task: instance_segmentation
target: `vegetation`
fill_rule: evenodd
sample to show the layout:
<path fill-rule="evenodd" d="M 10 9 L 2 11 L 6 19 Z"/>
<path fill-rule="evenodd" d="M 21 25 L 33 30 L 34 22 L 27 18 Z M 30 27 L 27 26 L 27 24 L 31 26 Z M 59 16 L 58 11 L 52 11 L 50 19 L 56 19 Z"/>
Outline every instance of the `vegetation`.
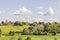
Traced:
<path fill-rule="evenodd" d="M 9 35 L 14 36 L 14 31 L 10 31 L 9 34 Z"/>
<path fill-rule="evenodd" d="M 53 39 L 56 40 L 57 40 L 57 38 Z"/>
<path fill-rule="evenodd" d="M 23 26 L 22 22 L 17 21 L 13 24 L 16 26 Z"/>
<path fill-rule="evenodd" d="M 39 23 L 35 22 L 31 23 L 27 22 L 23 22 L 17 21 L 13 22 L 9 21 L 10 22 L 5 21 L 7 22 L 2 21 L 0 27 L 1 25 L 0 29 L 2 29 L 1 31 L 3 31 L 3 30 L 5 31 L 6 29 L 5 30 L 4 29 L 5 27 L 3 28 L 3 26 L 4 26 L 9 26 L 7 28 L 9 29 L 7 29 L 8 31 L 9 35 L 15 35 L 13 34 L 17 32 L 22 34 L 25 35 L 48 35 L 48 33 L 51 35 L 57 35 L 55 34 L 60 33 L 60 23 L 56 22 L 46 22 L 48 23 L 41 22 L 37 22 Z M 5 25 L 5 24 L 6 24 L 7 25 Z M 12 29 L 11 30 L 11 28 L 12 28 Z M 0 33 L 1 33 L 2 32 L 0 32 Z"/>
<path fill-rule="evenodd" d="M 16 38 L 16 40 L 23 40 L 24 39 L 24 40 L 49 40 L 50 39 L 50 37 L 48 39 L 44 39 L 45 38 L 44 35 L 48 37 L 49 35 L 51 35 L 51 37 L 55 36 L 54 38 L 52 38 L 52 40 L 57 40 L 57 39 L 60 39 L 60 38 L 58 38 L 60 36 L 56 37 L 57 34 L 60 34 L 60 23 L 59 22 L 47 22 L 47 23 L 44 23 L 44 22 L 39 22 L 37 23 L 37 22 L 29 23 L 29 22 L 20 22 L 21 21 L 11 22 L 10 20 L 9 22 L 5 22 L 3 21 L 1 22 L 1 24 L 0 24 L 0 35 L 1 35 L 1 38 L 0 38 L 1 40 L 4 40 L 5 37 L 2 37 L 2 36 L 6 36 L 8 38 L 8 36 L 10 36 L 8 40 L 15 40 L 15 38 Z M 38 39 L 35 39 L 35 37 L 37 37 L 38 36 Z M 31 37 L 28 37 L 28 35 L 31 35 Z M 26 37 L 23 36 L 23 35 L 26 35 Z M 22 37 L 19 36 L 20 34 Z M 35 35 L 35 36 L 32 36 L 32 35 Z M 43 36 L 42 38 L 41 36 Z M 52 35 L 54 35 L 52 36 Z M 16 37 L 17 37 L 17 38 Z M 2 39 L 1 39 L 2 38 Z M 6 40 L 7 40 L 7 39 Z"/>
<path fill-rule="evenodd" d="M 18 40 L 22 40 L 21 36 L 20 38 L 19 36 Z"/>
<path fill-rule="evenodd" d="M 56 40 L 60 40 L 60 36 L 45 36 L 41 35 L 43 36 L 37 35 L 20 35 L 8 36 L 3 36 L 3 34 L 0 38 L 0 40 L 18 40 L 20 36 L 22 39 L 22 40 L 26 40 L 28 36 L 29 38 L 30 36 L 31 40 L 54 40 L 58 39 Z M 56 38 L 56 39 L 55 39 L 55 38 Z"/>
<path fill-rule="evenodd" d="M 28 37 L 24 40 L 32 40 L 30 39 L 32 38 Z"/>

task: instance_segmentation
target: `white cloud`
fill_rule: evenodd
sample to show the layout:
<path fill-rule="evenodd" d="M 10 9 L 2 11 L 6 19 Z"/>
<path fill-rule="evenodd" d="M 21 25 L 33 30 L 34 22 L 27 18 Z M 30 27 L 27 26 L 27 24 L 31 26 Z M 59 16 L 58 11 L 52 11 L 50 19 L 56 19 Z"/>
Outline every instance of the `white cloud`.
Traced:
<path fill-rule="evenodd" d="M 54 14 L 54 10 L 50 7 L 45 15 L 53 15 Z"/>
<path fill-rule="evenodd" d="M 2 12 L 3 11 L 0 11 L 0 15 Z"/>
<path fill-rule="evenodd" d="M 43 6 L 39 6 L 39 7 L 36 8 L 38 9 L 43 9 Z"/>
<path fill-rule="evenodd" d="M 40 15 L 44 15 L 43 12 L 40 11 L 38 12 Z"/>
<path fill-rule="evenodd" d="M 38 12 L 40 15 L 44 15 L 43 11 L 42 13 L 43 9 L 43 6 L 40 6 L 35 8 L 39 9 L 38 10 L 37 14 Z"/>
<path fill-rule="evenodd" d="M 5 11 L 0 11 L 0 14 L 5 13 Z"/>
<path fill-rule="evenodd" d="M 24 18 L 22 19 L 21 20 L 21 21 L 26 22 L 26 19 Z"/>
<path fill-rule="evenodd" d="M 41 18 L 38 17 L 33 20 L 36 22 L 43 22 L 45 21 Z"/>
<path fill-rule="evenodd" d="M 50 20 L 48 21 L 53 22 L 60 22 L 60 19 L 56 18 L 50 18 Z"/>
<path fill-rule="evenodd" d="M 23 14 L 28 14 L 32 13 L 30 10 L 24 7 L 20 8 L 20 9 L 15 11 L 14 14 L 18 15 Z"/>
<path fill-rule="evenodd" d="M 60 8 L 60 0 L 57 4 Z"/>

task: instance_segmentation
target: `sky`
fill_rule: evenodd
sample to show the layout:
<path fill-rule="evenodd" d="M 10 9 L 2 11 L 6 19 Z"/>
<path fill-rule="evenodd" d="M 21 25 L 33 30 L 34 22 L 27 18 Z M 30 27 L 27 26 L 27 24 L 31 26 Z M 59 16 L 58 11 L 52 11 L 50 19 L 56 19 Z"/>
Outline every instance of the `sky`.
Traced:
<path fill-rule="evenodd" d="M 0 0 L 0 21 L 5 21 L 6 20 L 15 22 L 13 21 L 19 21 L 32 22 L 40 22 L 38 21 L 43 22 L 54 22 L 52 21 L 56 22 L 60 22 L 60 0 Z"/>

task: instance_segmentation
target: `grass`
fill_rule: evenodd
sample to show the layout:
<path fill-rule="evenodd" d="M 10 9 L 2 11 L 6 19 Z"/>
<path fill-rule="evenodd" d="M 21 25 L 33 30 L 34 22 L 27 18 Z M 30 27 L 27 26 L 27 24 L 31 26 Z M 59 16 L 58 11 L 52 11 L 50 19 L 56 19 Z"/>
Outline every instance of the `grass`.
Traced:
<path fill-rule="evenodd" d="M 32 40 L 46 40 L 44 39 L 49 40 L 54 40 L 54 38 L 57 38 L 57 40 L 60 40 L 60 36 L 40 36 L 36 35 L 38 36 L 33 35 L 16 35 L 12 36 L 2 36 L 1 35 L 0 40 L 11 40 L 9 39 L 17 40 L 19 37 L 20 36 L 22 37 L 22 40 L 25 40 L 28 36 L 31 37 Z"/>
<path fill-rule="evenodd" d="M 20 26 L 13 26 L 9 25 L 7 26 L 0 26 L 0 28 L 2 31 L 2 33 L 8 33 L 10 31 L 20 31 L 21 32 L 24 28 L 28 28 L 29 26 L 28 25 Z"/>
<path fill-rule="evenodd" d="M 20 37 L 22 37 L 22 40 L 25 40 L 28 36 L 31 37 L 32 40 L 46 40 L 44 39 L 49 40 L 54 40 L 54 38 L 57 38 L 57 40 L 60 40 L 60 36 L 56 35 L 57 36 L 49 36 L 45 35 L 47 36 L 35 35 L 22 35 L 16 34 L 13 36 L 9 36 L 1 35 L 0 40 L 16 40 Z M 29 26 L 28 25 L 20 26 L 13 26 L 9 25 L 7 26 L 0 26 L 0 30 L 1 29 L 3 34 L 5 34 L 6 32 L 6 34 L 10 31 L 20 31 L 21 32 L 24 28 L 28 28 Z"/>

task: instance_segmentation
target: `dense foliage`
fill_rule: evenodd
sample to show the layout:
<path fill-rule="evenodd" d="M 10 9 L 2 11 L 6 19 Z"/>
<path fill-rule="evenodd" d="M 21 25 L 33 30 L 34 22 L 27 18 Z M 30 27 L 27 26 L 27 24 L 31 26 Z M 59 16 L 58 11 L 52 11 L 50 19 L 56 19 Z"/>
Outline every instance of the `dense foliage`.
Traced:
<path fill-rule="evenodd" d="M 56 35 L 56 33 L 60 33 L 60 23 L 54 22 L 50 22 L 52 23 L 48 22 L 49 23 L 40 22 L 39 23 L 33 22 L 35 23 L 31 23 L 29 28 L 28 29 L 24 29 L 22 33 L 25 35 Z"/>
<path fill-rule="evenodd" d="M 27 22 L 23 22 L 17 21 L 13 22 L 9 21 L 11 22 L 6 22 L 6 24 L 3 20 L 0 25 L 1 26 L 7 24 L 5 25 L 9 25 L 9 24 L 17 27 L 18 26 L 23 27 L 21 26 L 28 25 L 28 28 L 24 28 L 21 33 L 19 30 L 18 33 L 20 33 L 24 35 L 56 35 L 56 33 L 60 33 L 60 23 L 58 22 L 45 22 L 47 23 L 43 22 L 35 22 L 31 23 Z M 13 34 L 17 32 L 12 31 L 11 31 L 10 30 L 9 35 L 15 35 Z M 1 30 L 1 29 L 0 28 L 0 30 Z"/>

